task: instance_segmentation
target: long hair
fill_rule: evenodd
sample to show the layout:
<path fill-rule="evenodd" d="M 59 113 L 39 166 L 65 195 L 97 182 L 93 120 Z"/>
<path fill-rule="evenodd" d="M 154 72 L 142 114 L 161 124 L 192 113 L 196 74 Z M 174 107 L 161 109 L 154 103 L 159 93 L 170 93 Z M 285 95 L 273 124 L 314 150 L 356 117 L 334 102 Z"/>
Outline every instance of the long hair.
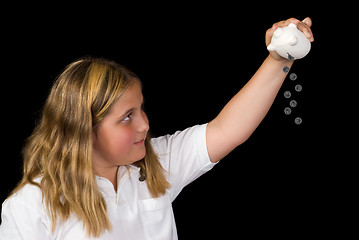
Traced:
<path fill-rule="evenodd" d="M 25 145 L 23 152 L 24 158 L 23 177 L 20 183 L 13 191 L 11 195 L 15 193 L 27 184 L 32 184 L 37 186 L 41 189 L 47 213 L 52 221 L 52 232 L 56 227 L 57 220 L 66 221 L 71 214 L 75 214 L 82 221 L 89 236 L 98 237 L 107 230 L 111 230 L 111 224 L 108 218 L 105 201 L 98 187 L 94 173 L 92 157 L 93 146 L 92 139 L 93 131 L 107 115 L 115 102 L 128 87 L 136 81 L 140 81 L 136 75 L 124 67 L 114 62 L 99 58 L 84 58 L 70 64 L 57 79 L 44 106 L 41 118 Z M 154 198 L 164 194 L 169 185 L 164 175 L 164 171 L 150 143 L 150 139 L 146 137 L 146 153 L 145 158 L 135 163 L 140 169 L 141 174 L 145 177 L 149 190 Z M 40 184 L 34 180 L 39 177 L 42 177 Z"/>

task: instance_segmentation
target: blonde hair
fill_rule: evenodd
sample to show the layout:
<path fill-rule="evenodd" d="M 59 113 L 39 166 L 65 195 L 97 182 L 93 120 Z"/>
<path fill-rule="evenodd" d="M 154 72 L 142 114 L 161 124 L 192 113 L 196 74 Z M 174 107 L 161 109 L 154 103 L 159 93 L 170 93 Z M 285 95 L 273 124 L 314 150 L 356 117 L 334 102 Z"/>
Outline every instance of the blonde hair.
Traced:
<path fill-rule="evenodd" d="M 44 106 L 41 118 L 27 142 L 24 148 L 24 167 L 22 180 L 12 193 L 13 194 L 27 184 L 37 185 L 41 189 L 47 212 L 52 222 L 52 231 L 55 230 L 57 220 L 66 221 L 73 212 L 82 221 L 89 236 L 98 237 L 107 230 L 111 230 L 111 224 L 108 218 L 105 201 L 98 187 L 93 169 L 92 154 L 92 132 L 107 115 L 112 106 L 125 90 L 129 86 L 135 82 L 139 82 L 139 78 L 133 73 L 119 64 L 105 59 L 95 58 L 84 58 L 70 64 L 58 78 L 52 88 L 49 96 Z M 149 137 L 146 137 L 146 157 L 134 164 L 140 168 L 141 175 L 146 178 L 148 189 L 154 198 L 164 194 L 169 185 L 164 175 L 164 171 L 156 155 L 151 146 Z M 42 177 L 40 184 L 34 181 L 37 177 Z"/>

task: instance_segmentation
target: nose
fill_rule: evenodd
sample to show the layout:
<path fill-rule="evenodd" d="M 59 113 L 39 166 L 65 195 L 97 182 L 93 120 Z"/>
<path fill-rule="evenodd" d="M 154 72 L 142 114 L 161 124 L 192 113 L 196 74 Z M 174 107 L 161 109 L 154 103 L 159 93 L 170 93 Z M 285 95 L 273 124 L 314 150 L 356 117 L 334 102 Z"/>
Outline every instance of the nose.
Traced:
<path fill-rule="evenodd" d="M 137 129 L 138 132 L 147 132 L 149 129 L 149 123 L 146 113 L 143 111 L 142 110 Z"/>

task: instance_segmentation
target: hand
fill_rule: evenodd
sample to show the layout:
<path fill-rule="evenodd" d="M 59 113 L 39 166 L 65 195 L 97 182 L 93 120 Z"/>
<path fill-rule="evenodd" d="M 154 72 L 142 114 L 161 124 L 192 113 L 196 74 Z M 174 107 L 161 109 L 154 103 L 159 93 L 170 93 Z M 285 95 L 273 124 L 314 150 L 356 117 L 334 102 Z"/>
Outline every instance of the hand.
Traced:
<path fill-rule="evenodd" d="M 266 45 L 267 47 L 270 43 L 274 32 L 278 27 L 285 27 L 289 25 L 291 23 L 295 24 L 299 30 L 303 32 L 310 42 L 313 42 L 314 40 L 313 34 L 310 27 L 312 26 L 312 20 L 308 17 L 302 21 L 302 22 L 294 18 L 291 18 L 287 20 L 278 22 L 274 24 L 271 28 L 267 30 L 265 38 Z M 270 56 L 276 60 L 281 61 L 286 60 L 288 60 L 283 58 L 274 51 L 270 51 Z"/>

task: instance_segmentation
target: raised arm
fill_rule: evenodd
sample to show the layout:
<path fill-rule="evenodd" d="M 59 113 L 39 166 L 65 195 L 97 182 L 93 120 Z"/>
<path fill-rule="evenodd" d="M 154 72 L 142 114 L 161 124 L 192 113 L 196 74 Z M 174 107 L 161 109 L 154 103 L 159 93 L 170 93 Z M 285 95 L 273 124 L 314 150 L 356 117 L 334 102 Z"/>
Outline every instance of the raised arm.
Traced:
<path fill-rule="evenodd" d="M 215 162 L 219 161 L 239 145 L 248 139 L 264 118 L 271 106 L 280 88 L 283 83 L 288 71 L 282 71 L 286 67 L 290 68 L 294 62 L 281 57 L 275 52 L 271 52 L 256 73 L 242 89 L 230 100 L 217 117 L 208 124 L 206 132 L 207 148 L 211 161 Z M 310 18 L 303 19 L 303 23 L 294 18 L 274 24 L 266 33 L 266 45 L 268 46 L 274 31 L 279 27 L 283 27 L 293 23 L 297 25 L 298 29 L 302 31 L 312 43 L 314 40 L 310 27 L 312 23 Z"/>

